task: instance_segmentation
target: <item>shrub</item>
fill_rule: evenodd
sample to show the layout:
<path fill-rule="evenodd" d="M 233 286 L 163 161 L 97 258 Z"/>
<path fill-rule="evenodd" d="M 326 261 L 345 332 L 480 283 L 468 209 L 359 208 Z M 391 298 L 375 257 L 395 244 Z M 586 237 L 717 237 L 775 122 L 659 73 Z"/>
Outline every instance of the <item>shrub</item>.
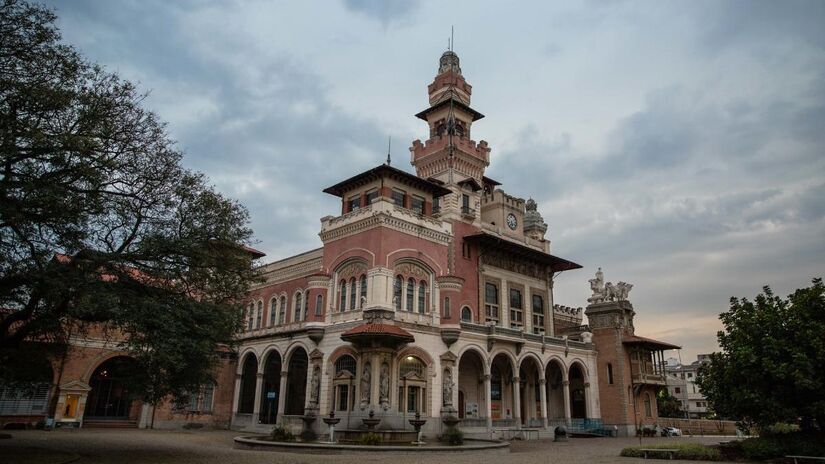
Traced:
<path fill-rule="evenodd" d="M 450 427 L 442 436 L 442 440 L 446 442 L 449 446 L 459 446 L 463 444 L 464 440 L 464 436 L 462 431 L 454 427 Z"/>
<path fill-rule="evenodd" d="M 287 428 L 280 426 L 274 426 L 272 433 L 272 439 L 275 441 L 282 441 L 287 442 L 294 441 L 295 437 Z"/>
<path fill-rule="evenodd" d="M 776 458 L 788 455 L 800 455 L 825 457 L 825 437 L 820 434 L 797 432 L 756 437 L 747 439 L 740 442 L 740 446 L 743 457 L 753 460 L 763 460 Z"/>
<path fill-rule="evenodd" d="M 723 459 L 718 450 L 704 445 L 693 443 L 682 444 L 669 443 L 646 446 L 636 446 L 624 448 L 619 455 L 626 457 L 643 457 L 644 453 L 640 449 L 679 449 L 673 456 L 677 459 L 694 460 L 717 461 Z M 661 457 L 666 458 L 667 454 L 662 452 Z"/>
<path fill-rule="evenodd" d="M 372 432 L 368 432 L 361 435 L 359 439 L 359 444 L 364 445 L 376 446 L 382 444 L 382 439 L 380 435 L 376 433 Z"/>

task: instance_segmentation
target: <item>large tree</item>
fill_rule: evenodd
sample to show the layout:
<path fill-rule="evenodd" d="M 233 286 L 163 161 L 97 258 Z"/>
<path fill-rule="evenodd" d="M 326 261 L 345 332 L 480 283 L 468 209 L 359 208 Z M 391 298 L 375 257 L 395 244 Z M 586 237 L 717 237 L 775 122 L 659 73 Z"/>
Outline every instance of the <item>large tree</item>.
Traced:
<path fill-rule="evenodd" d="M 741 418 L 745 426 L 754 425 L 765 427 L 778 422 L 798 422 L 803 429 L 825 428 L 825 327 L 825 287 L 820 279 L 814 279 L 811 287 L 799 289 L 785 299 L 775 296 L 768 286 L 754 300 L 731 298 L 730 310 L 720 315 L 724 330 L 717 333 L 721 352 L 712 354 L 710 363 L 701 367 L 697 381 L 702 391 L 718 413 L 723 416 Z"/>
<path fill-rule="evenodd" d="M 216 347 L 230 341 L 240 321 L 239 301 L 253 277 L 251 257 L 243 245 L 251 239 L 246 209 L 216 192 L 202 175 L 181 168 L 181 155 L 156 115 L 142 107 L 144 96 L 131 83 L 86 60 L 72 47 L 62 43 L 52 10 L 22 1 L 2 0 L 0 16 L 0 366 L 11 366 L 10 358 L 19 358 L 23 346 L 33 341 L 60 344 L 82 331 L 103 329 L 138 360 L 140 374 L 132 386 L 152 402 L 169 393 L 178 394 L 208 380 L 218 355 Z M 15 373 L 0 367 L 0 376 L 11 377 Z"/>

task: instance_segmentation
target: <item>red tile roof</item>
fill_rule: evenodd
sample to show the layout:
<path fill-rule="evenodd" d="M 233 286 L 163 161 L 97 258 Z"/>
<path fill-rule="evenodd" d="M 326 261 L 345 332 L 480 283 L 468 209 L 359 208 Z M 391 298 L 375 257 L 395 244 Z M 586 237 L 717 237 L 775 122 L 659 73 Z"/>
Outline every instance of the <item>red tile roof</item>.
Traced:
<path fill-rule="evenodd" d="M 352 328 L 341 335 L 342 338 L 360 338 L 364 336 L 385 336 L 393 338 L 398 338 L 413 341 L 414 337 L 410 333 L 403 329 L 394 325 L 375 323 L 365 323 Z"/>

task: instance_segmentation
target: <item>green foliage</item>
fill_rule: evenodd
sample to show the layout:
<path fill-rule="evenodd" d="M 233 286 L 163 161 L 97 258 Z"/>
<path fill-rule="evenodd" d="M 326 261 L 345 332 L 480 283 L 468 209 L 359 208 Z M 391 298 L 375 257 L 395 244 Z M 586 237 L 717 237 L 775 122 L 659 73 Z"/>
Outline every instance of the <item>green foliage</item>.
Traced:
<path fill-rule="evenodd" d="M 722 460 L 722 456 L 717 449 L 707 446 L 695 443 L 687 443 L 683 444 L 675 443 L 667 443 L 645 446 L 635 446 L 622 449 L 620 455 L 626 457 L 643 457 L 644 453 L 640 449 L 679 449 L 673 454 L 676 459 L 694 460 L 717 461 Z M 649 457 L 653 457 L 665 459 L 669 457 L 668 453 L 663 452 L 655 454 L 649 454 Z"/>
<path fill-rule="evenodd" d="M 277 441 L 288 442 L 295 441 L 295 435 L 290 432 L 287 428 L 280 426 L 274 426 L 271 436 L 273 441 Z"/>
<path fill-rule="evenodd" d="M 779 422 L 799 423 L 803 431 L 825 426 L 825 349 L 825 288 L 821 278 L 816 278 L 811 287 L 797 290 L 786 299 L 775 296 L 768 286 L 753 300 L 732 298 L 730 310 L 720 315 L 724 330 L 717 334 L 722 352 L 711 354 L 711 363 L 701 367 L 697 381 L 702 391 L 721 416 L 741 419 L 740 426 L 745 429 L 755 425 L 763 429 Z"/>
<path fill-rule="evenodd" d="M 359 438 L 358 443 L 361 445 L 377 446 L 382 444 L 382 438 L 379 434 L 372 432 L 368 432 L 363 434 Z"/>
<path fill-rule="evenodd" d="M 464 440 L 464 435 L 462 431 L 455 427 L 449 427 L 443 434 L 441 439 L 451 446 L 459 446 L 463 444 Z"/>
<path fill-rule="evenodd" d="M 791 433 L 782 433 L 756 437 L 734 442 L 725 446 L 726 455 L 733 459 L 764 460 L 776 459 L 788 455 L 797 455 L 825 457 L 825 436 L 818 434 L 795 432 Z"/>
<path fill-rule="evenodd" d="M 26 340 L 46 341 L 58 345 L 88 330 L 102 330 L 137 360 L 136 377 L 129 388 L 153 404 L 168 394 L 179 395 L 212 380 L 212 370 L 219 359 L 218 344 L 230 343 L 240 323 L 240 301 L 253 278 L 251 258 L 240 246 L 251 239 L 246 209 L 216 192 L 202 175 L 182 168 L 181 156 L 157 116 L 141 107 L 144 96 L 131 83 L 83 59 L 75 49 L 62 43 L 52 10 L 20 0 L 6 0 L 0 3 L 0 166 L 0 312 L 0 379 L 21 377 L 8 360 L 19 357 Z"/>
<path fill-rule="evenodd" d="M 670 394 L 666 387 L 659 390 L 657 397 L 657 408 L 659 417 L 668 417 L 672 418 L 679 417 L 684 417 L 684 413 L 682 410 L 682 404 L 680 400 Z"/>

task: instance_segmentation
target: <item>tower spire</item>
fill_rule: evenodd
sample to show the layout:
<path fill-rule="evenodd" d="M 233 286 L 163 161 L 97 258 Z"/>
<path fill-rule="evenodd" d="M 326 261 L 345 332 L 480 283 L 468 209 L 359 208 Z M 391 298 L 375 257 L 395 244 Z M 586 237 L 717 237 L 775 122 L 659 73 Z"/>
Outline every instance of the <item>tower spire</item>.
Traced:
<path fill-rule="evenodd" d="M 388 145 L 387 156 L 386 165 L 391 165 L 391 136 L 392 135 L 388 136 Z"/>

